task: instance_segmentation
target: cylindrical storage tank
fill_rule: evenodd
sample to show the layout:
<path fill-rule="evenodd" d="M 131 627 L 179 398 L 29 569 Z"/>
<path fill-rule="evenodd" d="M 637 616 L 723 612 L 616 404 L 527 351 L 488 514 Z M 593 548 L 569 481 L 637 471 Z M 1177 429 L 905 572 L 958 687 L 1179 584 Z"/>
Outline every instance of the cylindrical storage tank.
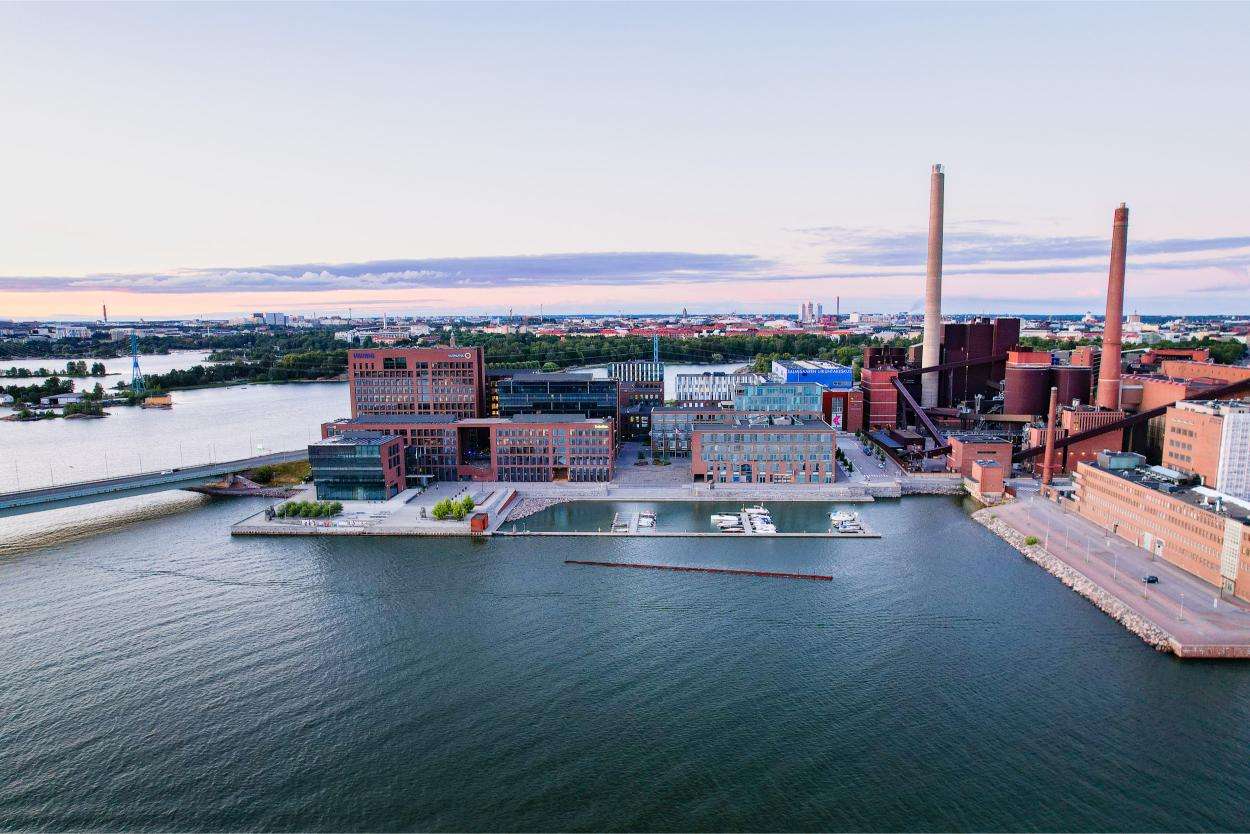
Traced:
<path fill-rule="evenodd" d="M 1020 365 L 1008 363 L 1006 367 L 1004 414 L 1042 415 L 1047 412 L 1049 401 L 1049 390 L 1051 386 L 1051 367 L 1047 365 L 1026 364 Z"/>
<path fill-rule="evenodd" d="M 1090 367 L 1072 366 L 1058 366 L 1053 368 L 1055 385 L 1058 389 L 1058 400 L 1060 405 L 1070 405 L 1075 400 L 1082 404 L 1088 404 L 1090 399 L 1091 385 L 1091 371 Z"/>

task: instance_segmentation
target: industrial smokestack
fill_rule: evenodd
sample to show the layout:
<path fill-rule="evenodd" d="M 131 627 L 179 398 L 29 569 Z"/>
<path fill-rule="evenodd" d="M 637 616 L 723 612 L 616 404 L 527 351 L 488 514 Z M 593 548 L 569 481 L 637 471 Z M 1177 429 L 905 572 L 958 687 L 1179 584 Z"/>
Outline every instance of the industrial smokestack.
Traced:
<path fill-rule="evenodd" d="M 1106 309 L 1096 404 L 1103 409 L 1116 410 L 1120 409 L 1121 375 L 1122 325 L 1129 210 L 1125 203 L 1121 203 L 1114 213 L 1109 275 L 1107 291 Z"/>
<path fill-rule="evenodd" d="M 940 364 L 940 352 L 942 321 L 941 314 L 941 288 L 944 222 L 944 174 L 941 164 L 933 164 L 931 172 L 931 180 L 927 262 L 925 292 L 925 308 L 921 366 L 928 367 Z M 937 407 L 938 401 L 939 375 L 936 371 L 922 375 L 921 406 L 925 408 Z"/>
<path fill-rule="evenodd" d="M 1042 486 L 1048 486 L 1051 482 L 1054 457 L 1054 450 L 1058 395 L 1058 387 L 1052 386 L 1050 391 L 1043 463 Z"/>

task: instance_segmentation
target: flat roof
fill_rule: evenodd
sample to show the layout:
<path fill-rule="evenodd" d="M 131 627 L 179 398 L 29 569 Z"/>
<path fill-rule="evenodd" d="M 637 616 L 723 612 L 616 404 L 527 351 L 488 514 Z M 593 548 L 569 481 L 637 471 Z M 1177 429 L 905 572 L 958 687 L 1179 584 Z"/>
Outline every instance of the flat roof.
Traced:
<path fill-rule="evenodd" d="M 361 431 L 355 431 L 335 435 L 315 442 L 310 445 L 319 446 L 352 446 L 375 445 L 393 439 L 399 439 L 396 435 L 386 434 L 381 432 Z"/>
<path fill-rule="evenodd" d="M 577 372 L 551 372 L 523 371 L 512 375 L 513 381 L 585 381 L 598 380 L 604 382 L 616 383 L 616 381 L 606 377 L 598 378 L 589 373 Z"/>
<path fill-rule="evenodd" d="M 803 370 L 843 370 L 848 371 L 852 370 L 850 366 L 828 360 L 787 360 L 777 359 L 773 363 L 782 367 Z"/>
<path fill-rule="evenodd" d="M 1168 496 L 1197 509 L 1214 513 L 1216 498 L 1220 499 L 1222 506 L 1221 516 L 1232 519 L 1246 525 L 1250 525 L 1250 503 L 1202 486 L 1179 486 L 1169 479 L 1162 477 L 1154 471 L 1163 467 L 1140 467 L 1132 469 L 1108 469 L 1087 462 L 1082 464 Z"/>

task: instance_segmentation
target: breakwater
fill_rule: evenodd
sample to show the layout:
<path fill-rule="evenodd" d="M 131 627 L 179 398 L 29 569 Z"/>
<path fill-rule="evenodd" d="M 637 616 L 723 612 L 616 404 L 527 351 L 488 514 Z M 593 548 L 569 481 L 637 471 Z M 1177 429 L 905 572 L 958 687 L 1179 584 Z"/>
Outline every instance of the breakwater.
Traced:
<path fill-rule="evenodd" d="M 521 520 L 555 506 L 574 500 L 574 498 L 558 498 L 525 496 L 519 499 L 512 507 L 504 523 Z"/>
<path fill-rule="evenodd" d="M 1026 536 L 997 517 L 993 509 L 987 507 L 972 514 L 972 518 L 998 536 L 1027 558 L 1047 571 L 1156 650 L 1181 655 L 1180 644 L 1172 635 L 1154 623 L 1144 618 L 1111 593 L 1071 566 L 1047 552 L 1041 544 L 1028 544 Z"/>

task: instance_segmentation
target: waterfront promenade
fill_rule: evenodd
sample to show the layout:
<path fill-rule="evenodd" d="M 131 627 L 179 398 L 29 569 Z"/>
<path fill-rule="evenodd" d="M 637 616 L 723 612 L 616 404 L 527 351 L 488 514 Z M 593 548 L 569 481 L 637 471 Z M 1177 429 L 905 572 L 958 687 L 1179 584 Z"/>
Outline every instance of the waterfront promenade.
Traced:
<path fill-rule="evenodd" d="M 1024 536 L 1036 536 L 1039 548 L 1088 580 L 1099 590 L 1149 625 L 1166 634 L 1172 651 L 1182 657 L 1223 657 L 1250 658 L 1250 605 L 1220 594 L 1217 588 L 1125 541 L 1110 535 L 1097 525 L 1051 501 L 1034 496 L 1026 496 L 1017 501 L 980 512 L 989 514 Z M 1159 577 L 1158 584 L 1147 584 L 1142 579 L 1149 574 Z"/>

